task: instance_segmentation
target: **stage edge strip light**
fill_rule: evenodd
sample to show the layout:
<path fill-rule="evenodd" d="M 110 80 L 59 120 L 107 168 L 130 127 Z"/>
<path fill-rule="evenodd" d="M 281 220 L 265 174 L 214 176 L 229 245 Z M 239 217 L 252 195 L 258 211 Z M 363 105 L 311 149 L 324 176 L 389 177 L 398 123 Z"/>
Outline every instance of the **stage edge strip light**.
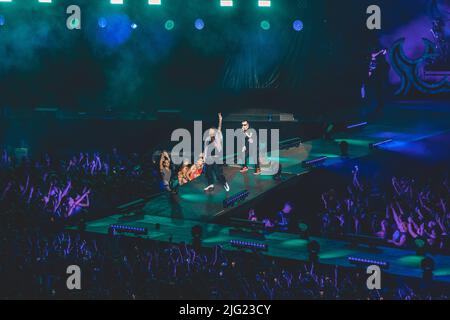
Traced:
<path fill-rule="evenodd" d="M 369 148 L 372 149 L 374 149 L 381 146 L 392 142 L 394 140 L 392 139 L 388 139 L 378 142 L 369 144 Z"/>

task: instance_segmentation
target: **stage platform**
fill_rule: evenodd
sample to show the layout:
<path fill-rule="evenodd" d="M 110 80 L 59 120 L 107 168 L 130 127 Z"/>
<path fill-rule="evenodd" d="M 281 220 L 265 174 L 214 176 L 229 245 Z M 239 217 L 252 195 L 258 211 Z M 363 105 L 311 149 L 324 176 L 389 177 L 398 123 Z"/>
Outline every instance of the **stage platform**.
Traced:
<path fill-rule="evenodd" d="M 238 167 L 224 167 L 224 173 L 232 190 L 228 193 L 218 184 L 213 192 L 206 193 L 202 190 L 206 184 L 206 179 L 202 177 L 180 188 L 177 197 L 166 194 L 158 195 L 150 199 L 144 207 L 144 213 L 148 215 L 168 217 L 176 219 L 186 219 L 205 222 L 211 222 L 218 217 L 227 213 L 234 208 L 223 209 L 223 200 L 232 195 L 247 189 L 250 193 L 246 201 L 251 201 L 269 192 L 275 188 L 282 187 L 309 171 L 301 166 L 301 162 L 323 156 L 329 157 L 323 164 L 324 167 L 337 165 L 346 161 L 367 156 L 371 151 L 368 144 L 392 138 L 392 142 L 382 147 L 382 149 L 397 152 L 407 153 L 412 150 L 404 147 L 413 142 L 445 134 L 450 131 L 450 108 L 444 104 L 397 103 L 396 105 L 385 107 L 389 110 L 382 120 L 371 123 L 359 130 L 340 133 L 335 135 L 332 140 L 319 139 L 302 143 L 301 145 L 280 151 L 280 162 L 283 168 L 282 181 L 274 181 L 271 176 L 254 176 L 251 169 L 247 174 L 240 174 Z M 349 145 L 349 157 L 341 158 L 339 143 L 345 140 Z M 450 152 L 446 149 L 442 152 Z"/>
<path fill-rule="evenodd" d="M 450 107 L 445 103 L 398 103 L 389 107 L 382 120 L 377 121 L 356 132 L 343 132 L 335 135 L 331 141 L 321 139 L 310 141 L 280 152 L 280 161 L 283 167 L 282 181 L 274 181 L 271 176 L 254 176 L 251 170 L 246 174 L 240 174 L 237 167 L 226 167 L 224 171 L 232 190 L 227 194 L 221 186 L 217 186 L 213 193 L 202 192 L 206 182 L 203 177 L 181 188 L 177 197 L 166 194 L 158 195 L 147 201 L 141 215 L 135 216 L 114 215 L 86 223 L 86 232 L 106 234 L 110 225 L 119 223 L 134 226 L 149 227 L 148 239 L 169 242 L 191 242 L 191 227 L 200 223 L 204 229 L 203 244 L 207 246 L 220 245 L 227 249 L 232 249 L 228 244 L 229 240 L 237 238 L 229 235 L 229 227 L 214 223 L 215 218 L 225 215 L 232 209 L 224 209 L 222 203 L 225 198 L 243 190 L 248 190 L 250 194 L 244 204 L 263 196 L 270 197 L 273 189 L 287 186 L 309 171 L 301 166 L 301 161 L 323 156 L 329 157 L 322 166 L 331 167 L 353 159 L 364 157 L 370 154 L 369 144 L 392 138 L 392 142 L 382 147 L 385 151 L 401 153 L 407 156 L 417 156 L 417 148 L 411 146 L 427 139 L 436 139 L 437 147 L 432 149 L 426 148 L 420 151 L 425 157 L 445 159 L 450 158 Z M 389 272 L 395 274 L 414 277 L 421 277 L 420 261 L 422 257 L 416 256 L 414 252 L 384 247 L 381 252 L 376 254 L 350 248 L 347 242 L 325 239 L 313 238 L 321 244 L 320 258 L 322 263 L 348 266 L 347 257 L 352 256 L 376 259 L 389 262 L 391 266 Z M 299 239 L 298 235 L 282 233 L 273 233 L 268 235 L 265 242 L 269 247 L 268 255 L 287 259 L 304 260 L 309 257 L 306 247 L 307 241 Z M 433 256 L 436 263 L 436 279 L 450 283 L 450 256 Z M 343 159 L 340 155 L 339 142 L 346 140 L 349 145 L 349 157 Z M 156 224 L 162 225 L 159 230 L 154 229 Z"/>

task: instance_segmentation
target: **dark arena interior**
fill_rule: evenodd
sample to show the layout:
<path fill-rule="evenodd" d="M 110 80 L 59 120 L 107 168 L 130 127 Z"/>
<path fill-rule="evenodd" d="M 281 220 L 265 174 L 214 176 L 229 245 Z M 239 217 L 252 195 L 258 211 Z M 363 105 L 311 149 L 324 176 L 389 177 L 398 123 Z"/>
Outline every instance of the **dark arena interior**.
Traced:
<path fill-rule="evenodd" d="M 173 308 L 174 315 L 204 315 L 194 304 L 213 305 L 214 301 L 228 300 L 229 312 L 270 316 L 277 312 L 269 306 L 279 300 L 448 300 L 450 296 L 450 0 L 0 0 L 0 298 L 6 300 L 168 300 L 185 305 Z M 240 308 L 233 307 L 233 301 L 240 301 Z"/>

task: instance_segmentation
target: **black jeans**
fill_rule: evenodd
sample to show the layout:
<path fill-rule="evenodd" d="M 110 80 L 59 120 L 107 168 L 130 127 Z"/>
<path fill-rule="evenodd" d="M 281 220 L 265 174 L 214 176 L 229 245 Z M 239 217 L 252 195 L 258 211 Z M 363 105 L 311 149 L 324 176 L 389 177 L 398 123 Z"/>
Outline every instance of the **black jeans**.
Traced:
<path fill-rule="evenodd" d="M 249 165 L 249 164 L 250 147 L 246 145 L 246 149 L 244 153 L 243 152 L 244 161 L 244 165 L 241 167 L 248 167 Z M 257 146 L 256 159 L 255 169 L 259 169 L 260 168 L 259 155 L 259 149 Z"/>
<path fill-rule="evenodd" d="M 212 164 L 205 164 L 206 176 L 207 177 L 208 185 L 213 185 L 214 183 L 214 175 L 218 181 L 223 184 L 227 183 L 226 182 L 225 176 L 223 174 L 223 165 L 214 163 Z"/>

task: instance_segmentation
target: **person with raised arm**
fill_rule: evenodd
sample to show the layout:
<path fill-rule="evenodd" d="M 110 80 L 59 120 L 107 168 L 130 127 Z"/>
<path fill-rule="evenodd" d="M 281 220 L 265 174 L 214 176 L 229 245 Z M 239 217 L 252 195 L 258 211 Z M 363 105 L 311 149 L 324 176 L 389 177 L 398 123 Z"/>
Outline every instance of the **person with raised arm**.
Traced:
<path fill-rule="evenodd" d="M 220 158 L 222 154 L 223 148 L 223 138 L 221 129 L 222 127 L 222 115 L 220 112 L 218 115 L 219 120 L 218 127 L 209 129 L 209 135 L 206 139 L 204 143 L 204 150 L 205 168 L 208 186 L 204 188 L 205 193 L 206 192 L 214 190 L 214 183 L 215 177 L 223 186 L 227 192 L 231 191 L 229 185 L 223 173 L 223 159 Z"/>

